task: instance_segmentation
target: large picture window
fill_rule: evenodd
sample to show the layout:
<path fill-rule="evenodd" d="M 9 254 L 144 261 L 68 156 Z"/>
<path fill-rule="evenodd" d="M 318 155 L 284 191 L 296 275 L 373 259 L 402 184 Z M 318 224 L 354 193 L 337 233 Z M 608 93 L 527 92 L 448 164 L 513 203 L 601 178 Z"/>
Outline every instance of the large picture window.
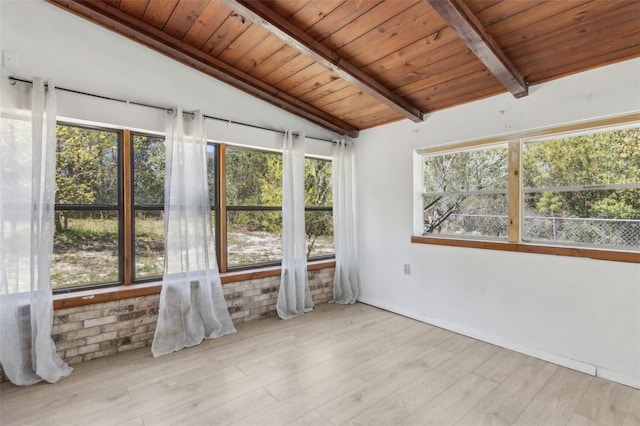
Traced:
<path fill-rule="evenodd" d="M 57 159 L 54 249 L 52 265 L 52 286 L 56 291 L 160 280 L 164 271 L 164 233 L 165 141 L 164 136 L 59 123 L 57 127 Z M 212 226 L 220 271 L 280 264 L 282 255 L 281 231 L 282 227 L 282 154 L 210 143 L 207 147 L 207 164 Z M 330 258 L 334 255 L 332 208 L 331 161 L 307 158 L 305 162 L 305 186 L 307 254 L 310 259 Z"/>
<path fill-rule="evenodd" d="M 429 150 L 422 154 L 422 177 L 423 181 L 421 215 L 423 236 L 460 237 L 517 243 L 517 247 L 485 243 L 475 246 L 505 250 L 545 252 L 543 247 L 559 247 L 549 252 L 569 255 L 592 256 L 603 259 L 638 261 L 630 252 L 640 252 L 640 126 L 636 123 L 561 133 L 543 132 L 543 137 L 511 138 L 501 146 L 467 143 L 462 146 Z M 415 242 L 429 242 L 429 239 L 414 237 Z M 614 251 L 624 255 L 608 254 L 604 251 Z M 596 249 L 591 254 L 581 249 Z M 451 241 L 453 245 L 470 245 Z M 448 244 L 434 240 L 435 244 Z"/>

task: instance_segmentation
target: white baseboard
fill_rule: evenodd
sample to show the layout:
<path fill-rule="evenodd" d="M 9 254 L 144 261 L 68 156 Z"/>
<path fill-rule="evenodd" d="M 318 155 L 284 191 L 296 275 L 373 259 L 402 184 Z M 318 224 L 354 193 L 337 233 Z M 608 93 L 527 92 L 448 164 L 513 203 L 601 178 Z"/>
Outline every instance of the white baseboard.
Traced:
<path fill-rule="evenodd" d="M 559 355 L 524 346 L 495 335 L 479 330 L 463 326 L 447 321 L 443 319 L 433 318 L 411 312 L 385 302 L 364 297 L 359 297 L 358 302 L 373 306 L 444 329 L 505 348 L 511 350 L 578 371 L 636 388 L 640 389 L 640 378 L 609 370 L 576 360 Z"/>
<path fill-rule="evenodd" d="M 632 387 L 640 389 L 640 377 L 636 377 L 599 367 L 597 369 L 597 377 L 598 377 Z"/>

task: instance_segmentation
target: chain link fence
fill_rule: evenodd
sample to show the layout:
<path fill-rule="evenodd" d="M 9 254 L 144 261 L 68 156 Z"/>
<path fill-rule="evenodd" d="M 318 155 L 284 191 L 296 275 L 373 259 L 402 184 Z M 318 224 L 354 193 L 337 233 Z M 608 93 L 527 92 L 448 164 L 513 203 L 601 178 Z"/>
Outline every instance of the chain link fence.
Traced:
<path fill-rule="evenodd" d="M 636 219 L 565 218 L 557 217 L 525 216 L 523 226 L 523 239 L 527 241 L 558 242 L 627 247 L 640 248 L 640 220 Z M 452 214 L 441 226 L 437 233 L 505 238 L 507 234 L 508 217 L 504 215 L 484 215 Z"/>

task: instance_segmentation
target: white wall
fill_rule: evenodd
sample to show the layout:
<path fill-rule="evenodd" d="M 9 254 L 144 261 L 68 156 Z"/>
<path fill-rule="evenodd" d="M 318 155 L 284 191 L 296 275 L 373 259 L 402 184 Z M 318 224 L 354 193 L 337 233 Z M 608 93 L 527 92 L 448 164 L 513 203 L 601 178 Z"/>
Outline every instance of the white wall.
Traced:
<path fill-rule="evenodd" d="M 640 388 L 640 265 L 577 258 L 438 246 L 409 243 L 413 227 L 413 152 L 420 148 L 626 113 L 640 110 L 640 59 L 594 70 L 531 88 L 529 97 L 518 100 L 507 94 L 431 114 L 420 124 L 404 121 L 362 132 L 357 142 L 359 240 L 362 301 L 555 362 L 635 386 Z M 411 275 L 403 275 L 404 263 L 411 263 Z"/>
<path fill-rule="evenodd" d="M 18 57 L 18 69 L 1 68 L 0 96 L 9 94 L 8 75 L 29 79 L 38 76 L 52 79 L 57 86 L 119 99 L 170 107 L 181 105 L 185 111 L 201 109 L 205 114 L 264 127 L 305 132 L 309 136 L 329 139 L 336 138 L 336 134 L 255 98 L 114 33 L 40 0 L 0 0 L 0 49 L 16 52 Z M 162 111 L 62 92 L 58 92 L 58 111 L 60 117 L 119 126 L 148 131 L 163 131 L 165 115 Z M 208 136 L 217 140 L 281 150 L 282 134 L 207 120 Z M 331 144 L 308 139 L 307 153 L 329 157 Z"/>

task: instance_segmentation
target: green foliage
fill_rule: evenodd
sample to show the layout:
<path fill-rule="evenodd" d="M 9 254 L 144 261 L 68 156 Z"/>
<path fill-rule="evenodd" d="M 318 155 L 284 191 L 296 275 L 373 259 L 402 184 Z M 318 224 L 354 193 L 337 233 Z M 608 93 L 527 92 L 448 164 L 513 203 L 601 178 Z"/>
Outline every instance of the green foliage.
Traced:
<path fill-rule="evenodd" d="M 424 161 L 424 188 L 426 192 L 455 192 L 493 190 L 506 190 L 507 185 L 508 159 L 508 151 L 506 147 L 501 146 L 427 157 Z M 503 213 L 506 204 L 504 196 L 488 195 L 474 195 L 461 194 L 457 195 L 430 197 L 425 197 L 425 233 L 430 233 L 442 230 L 444 225 L 453 214 L 493 215 Z M 484 235 L 494 235 L 489 232 L 483 232 Z"/>
<path fill-rule="evenodd" d="M 137 205 L 162 205 L 164 201 L 165 167 L 165 145 L 163 137 L 159 137 L 135 134 L 133 137 L 133 185 L 134 203 Z"/>
<path fill-rule="evenodd" d="M 226 148 L 226 186 L 227 206 L 279 207 L 282 205 L 282 187 L 283 167 L 282 154 L 230 147 Z M 305 162 L 305 206 L 332 207 L 331 162 L 307 158 Z M 282 227 L 281 211 L 228 211 L 229 226 L 251 232 L 264 232 L 280 234 Z M 305 231 L 308 242 L 308 253 L 312 252 L 318 237 L 333 235 L 332 214 L 312 214 L 307 213 Z"/>
<path fill-rule="evenodd" d="M 81 205 L 94 204 L 117 205 L 118 201 L 119 182 L 118 175 L 118 136 L 116 132 L 85 128 L 72 126 L 58 125 L 56 129 L 56 203 Z M 77 213 L 57 211 L 55 217 L 55 225 L 58 232 L 68 229 L 68 218 L 77 217 Z"/>
<path fill-rule="evenodd" d="M 550 140 L 526 144 L 523 155 L 523 187 L 528 188 L 567 187 L 587 186 L 578 190 L 545 191 L 532 193 L 526 200 L 528 214 L 550 214 L 565 217 L 627 219 L 640 217 L 640 197 L 637 189 L 601 190 L 591 187 L 600 185 L 640 183 L 640 127 Z"/>
<path fill-rule="evenodd" d="M 56 133 L 57 138 L 56 177 L 56 204 L 103 204 L 116 205 L 118 200 L 118 136 L 116 132 L 70 126 L 58 125 Z"/>

